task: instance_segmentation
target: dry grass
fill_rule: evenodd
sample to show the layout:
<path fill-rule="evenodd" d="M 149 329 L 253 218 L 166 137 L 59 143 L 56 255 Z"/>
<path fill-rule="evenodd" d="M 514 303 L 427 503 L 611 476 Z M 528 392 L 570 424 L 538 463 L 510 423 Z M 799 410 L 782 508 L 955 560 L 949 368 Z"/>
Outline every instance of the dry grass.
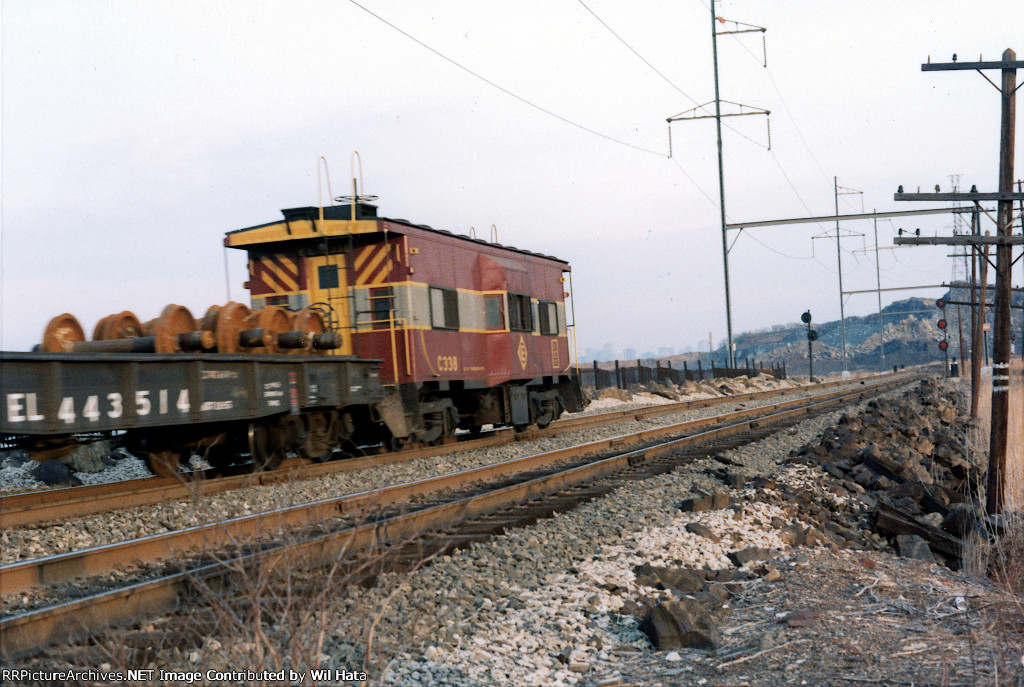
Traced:
<path fill-rule="evenodd" d="M 305 673 L 303 684 L 361 684 L 357 682 L 314 682 L 308 672 L 317 668 L 367 673 L 367 684 L 376 684 L 395 654 L 413 642 L 416 630 L 410 627 L 397 632 L 389 621 L 386 642 L 378 638 L 380 622 L 395 612 L 393 600 L 407 585 L 409 576 L 429 559 L 421 557 L 399 569 L 381 552 L 366 553 L 353 551 L 350 540 L 343 543 L 340 551 L 325 561 L 306 562 L 281 558 L 253 563 L 249 555 L 259 544 L 237 541 L 226 550 L 206 555 L 224 571 L 212 577 L 192 577 L 192 592 L 180 602 L 179 612 L 145 621 L 133 627 L 109 630 L 86 644 L 62 648 L 61 652 L 37 660 L 38 667 L 96 670 L 164 669 L 182 671 L 277 671 L 292 669 Z M 285 545 L 305 540 L 299 532 L 265 532 L 265 541 L 274 540 Z M 359 600 L 368 596 L 348 593 L 354 585 L 373 588 L 372 603 Z M 203 509 L 203 497 L 196 497 L 195 508 Z M 370 512 L 356 520 L 366 523 Z"/>

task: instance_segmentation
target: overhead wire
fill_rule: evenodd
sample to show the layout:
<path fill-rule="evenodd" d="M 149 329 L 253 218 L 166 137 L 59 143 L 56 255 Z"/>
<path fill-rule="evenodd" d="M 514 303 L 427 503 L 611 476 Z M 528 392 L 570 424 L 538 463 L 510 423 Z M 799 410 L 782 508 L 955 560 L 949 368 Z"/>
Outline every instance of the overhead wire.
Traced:
<path fill-rule="evenodd" d="M 539 105 L 519 95 L 472 70 L 428 45 L 394 24 L 354 0 L 349 0 L 352 4 L 391 28 L 400 33 L 427 50 L 465 72 L 513 98 L 543 113 L 555 118 L 564 123 L 591 134 L 621 145 L 643 152 L 663 157 L 665 153 L 656 151 L 621 140 L 582 125 Z"/>
<path fill-rule="evenodd" d="M 697 101 L 680 87 L 642 55 L 637 50 L 598 15 L 582 0 L 578 0 L 579 4 L 597 21 L 620 42 L 657 75 L 674 89 L 696 105 Z M 712 198 L 671 154 L 671 132 L 670 130 L 669 147 L 670 153 L 669 157 L 684 175 L 708 201 L 717 207 L 718 203 Z"/>
<path fill-rule="evenodd" d="M 776 94 L 797 134 L 800 141 L 814 163 L 816 167 L 826 181 L 832 181 L 811 148 L 791 111 L 785 98 L 781 92 L 771 70 L 764 62 L 763 67 Z M 761 60 L 741 41 L 739 37 L 733 34 L 732 37 L 751 57 L 760 64 Z M 848 199 L 842 198 L 842 202 L 846 204 L 851 208 L 856 209 L 855 205 Z"/>
<path fill-rule="evenodd" d="M 719 204 L 710 196 L 682 166 L 675 157 L 670 158 L 683 174 L 711 204 L 717 208 Z"/>
<path fill-rule="evenodd" d="M 693 103 L 699 109 L 711 115 L 711 113 L 705 104 L 701 104 L 677 85 L 662 72 L 655 67 L 652 63 L 645 58 L 588 6 L 581 0 L 577 0 L 581 6 L 585 9 L 618 40 L 638 58 L 673 88 Z M 724 127 L 760 147 L 765 149 L 765 146 L 758 141 L 744 134 L 728 124 L 723 124 Z"/>
<path fill-rule="evenodd" d="M 776 254 L 790 259 L 801 260 L 814 260 L 815 258 L 813 255 L 809 256 L 796 256 L 787 254 L 777 250 L 759 239 L 751 232 L 747 232 L 747 236 L 768 250 Z"/>
<path fill-rule="evenodd" d="M 650 62 L 645 58 L 635 49 L 588 6 L 582 0 L 578 0 L 579 4 L 585 9 L 618 40 L 638 58 L 673 88 L 696 105 L 697 101 L 691 96 L 683 90 Z"/>
<path fill-rule="evenodd" d="M 698 109 L 709 112 L 706 106 L 700 104 L 658 69 L 589 7 L 583 0 L 577 0 L 582 7 L 589 13 L 606 29 L 639 59 L 673 88 L 696 105 Z M 783 257 L 799 260 L 809 260 L 814 259 L 813 255 L 806 257 L 790 255 L 777 250 L 757 238 L 748 232 L 748 236 L 760 245 L 772 252 Z M 671 157 L 680 170 L 690 181 L 713 205 L 717 205 L 713 198 L 691 177 L 676 159 Z M 798 192 L 773 152 L 772 155 L 789 184 L 810 215 L 811 211 Z M 764 146 L 728 125 L 724 125 L 729 129 L 763 148 Z"/>

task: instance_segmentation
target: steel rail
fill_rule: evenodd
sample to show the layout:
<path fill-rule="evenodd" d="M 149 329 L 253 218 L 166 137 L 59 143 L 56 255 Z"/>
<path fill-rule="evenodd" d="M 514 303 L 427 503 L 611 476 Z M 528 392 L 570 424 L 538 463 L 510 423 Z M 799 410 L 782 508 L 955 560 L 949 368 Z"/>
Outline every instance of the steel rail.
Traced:
<path fill-rule="evenodd" d="M 211 479 L 186 480 L 180 477 L 152 477 L 93 485 L 23 493 L 0 497 L 0 527 L 5 529 L 96 514 L 131 507 L 150 505 L 197 496 L 207 496 L 236 489 L 310 479 L 381 465 L 403 462 L 450 453 L 456 444 L 436 446 L 341 460 L 323 464 L 303 464 L 279 470 Z M 628 420 L 636 420 L 775 396 L 784 397 L 798 393 L 858 383 L 847 380 L 823 383 L 812 387 L 804 386 L 685 401 L 560 420 L 545 429 L 534 429 L 517 435 L 509 428 L 497 430 L 493 435 L 457 443 L 459 450 L 469 450 L 556 435 Z"/>
<path fill-rule="evenodd" d="M 233 567 L 262 564 L 268 571 L 282 565 L 308 564 L 336 561 L 343 555 L 414 536 L 484 514 L 505 505 L 539 497 L 685 447 L 714 440 L 724 436 L 826 410 L 916 380 L 912 378 L 892 379 L 854 391 L 837 392 L 801 405 L 758 417 L 750 417 L 730 425 L 644 447 L 507 486 L 308 539 L 240 557 L 232 561 Z M 218 564 L 214 564 L 0 620 L 0 655 L 15 658 L 47 644 L 74 640 L 115 624 L 124 623 L 141 615 L 173 611 L 178 607 L 182 594 L 206 583 L 212 577 L 235 574 Z M 551 463 L 539 455 L 498 465 L 520 464 L 513 472 L 528 470 L 526 462 L 532 462 L 534 468 Z M 408 494 L 431 492 L 422 485 L 436 480 L 425 480 L 376 491 L 400 489 Z M 353 496 L 363 497 L 369 503 L 382 503 L 372 491 Z M 480 471 L 476 469 L 448 475 L 467 477 Z M 791 407 L 795 401 L 778 404 Z M 470 479 L 462 484 L 480 480 Z"/>
<path fill-rule="evenodd" d="M 322 521 L 332 517 L 364 515 L 371 510 L 408 502 L 412 499 L 471 484 L 502 478 L 600 452 L 619 449 L 628 445 L 653 441 L 723 423 L 736 422 L 791 408 L 829 402 L 855 392 L 844 391 L 831 393 L 822 401 L 795 399 L 768 406 L 742 410 L 599 440 L 575 446 L 415 481 L 278 509 L 72 552 L 12 563 L 0 566 L 0 589 L 6 595 L 71 579 L 102 574 L 120 565 L 161 560 Z M 888 380 L 867 390 L 903 382 L 901 380 Z"/>

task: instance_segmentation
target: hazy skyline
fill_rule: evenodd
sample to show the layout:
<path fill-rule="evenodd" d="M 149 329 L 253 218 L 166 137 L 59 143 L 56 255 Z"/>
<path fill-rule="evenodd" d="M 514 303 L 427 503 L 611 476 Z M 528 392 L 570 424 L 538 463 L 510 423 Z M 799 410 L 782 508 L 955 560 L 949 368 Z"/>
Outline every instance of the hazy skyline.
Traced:
<path fill-rule="evenodd" d="M 571 262 L 580 351 L 605 345 L 645 350 L 723 340 L 725 321 L 714 121 L 673 123 L 670 160 L 667 118 L 714 99 L 709 8 L 700 0 L 671 3 L 590 1 L 492 3 L 454 2 L 38 2 L 2 0 L 2 70 L 0 240 L 0 349 L 25 350 L 38 341 L 48 319 L 65 311 L 77 316 L 87 331 L 104 315 L 130 308 L 144 321 L 174 301 L 198 314 L 226 300 L 224 232 L 278 219 L 280 208 L 317 204 L 317 158 L 328 158 L 334 195 L 350 193 L 350 151 L 360 151 L 366 193 L 379 195 L 380 214 L 486 238 L 495 224 L 499 242 L 560 257 Z M 997 91 L 975 72 L 921 73 L 924 61 L 997 59 L 1008 46 L 1024 56 L 1022 2 L 903 2 L 819 3 L 719 2 L 720 17 L 766 27 L 767 70 L 760 33 L 719 37 L 721 98 L 771 110 L 771 151 L 764 116 L 728 118 L 724 134 L 727 212 L 731 221 L 826 215 L 834 211 L 833 182 L 864 193 L 841 196 L 840 211 L 914 209 L 918 204 L 892 202 L 896 187 L 950 190 L 950 175 L 959 174 L 961 187 L 996 191 L 999 103 Z M 795 321 L 809 307 L 818 321 L 839 319 L 836 253 L 834 223 L 749 230 L 730 236 L 734 333 Z M 952 277 L 947 247 L 886 249 L 880 254 L 883 289 L 944 282 Z M 843 260 L 845 290 L 875 289 L 874 252 L 871 221 L 844 224 Z M 880 245 L 889 248 L 898 226 L 947 235 L 954 220 L 945 215 L 878 223 Z M 248 302 L 243 252 L 228 255 L 231 299 Z M 847 315 L 875 312 L 875 294 L 849 296 Z M 885 292 L 883 302 L 942 293 L 938 290 Z"/>

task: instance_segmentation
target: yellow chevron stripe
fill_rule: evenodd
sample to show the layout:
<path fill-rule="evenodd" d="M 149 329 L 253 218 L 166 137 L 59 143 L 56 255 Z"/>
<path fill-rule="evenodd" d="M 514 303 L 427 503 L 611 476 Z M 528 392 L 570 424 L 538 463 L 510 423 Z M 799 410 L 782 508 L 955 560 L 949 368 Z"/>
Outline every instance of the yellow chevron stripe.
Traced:
<path fill-rule="evenodd" d="M 354 267 L 358 272 L 364 263 L 370 258 L 373 257 L 382 252 L 383 245 L 366 246 L 356 257 L 354 263 Z"/>
<path fill-rule="evenodd" d="M 278 265 L 271 259 L 260 260 L 264 265 L 276 278 L 283 286 L 283 290 L 293 291 L 298 289 L 298 284 Z"/>
<path fill-rule="evenodd" d="M 371 274 L 367 274 L 364 278 L 368 279 L 367 284 L 371 286 L 377 286 L 386 283 L 390 272 L 390 264 L 385 264 L 381 266 Z"/>
<path fill-rule="evenodd" d="M 380 283 L 383 279 L 379 280 L 375 279 L 371 282 L 369 277 L 373 277 L 376 270 L 387 256 L 388 251 L 380 251 L 375 253 L 372 260 L 364 267 L 358 270 L 358 274 L 357 283 L 365 284 L 368 283 Z"/>
<path fill-rule="evenodd" d="M 261 271 L 261 277 L 267 287 L 271 289 L 275 292 L 282 292 L 290 290 L 281 282 L 280 277 L 269 271 Z"/>

